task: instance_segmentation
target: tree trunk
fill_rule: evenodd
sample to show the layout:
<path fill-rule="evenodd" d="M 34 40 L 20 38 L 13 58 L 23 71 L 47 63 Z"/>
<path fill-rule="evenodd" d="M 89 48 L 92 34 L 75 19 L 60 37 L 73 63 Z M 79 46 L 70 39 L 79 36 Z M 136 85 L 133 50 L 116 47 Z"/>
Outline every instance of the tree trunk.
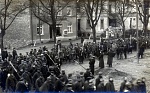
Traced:
<path fill-rule="evenodd" d="M 49 25 L 49 38 L 51 41 L 51 32 L 52 28 L 51 30 L 51 25 Z"/>
<path fill-rule="evenodd" d="M 97 43 L 96 42 L 96 31 L 95 27 L 92 28 L 93 36 L 93 42 Z"/>
<path fill-rule="evenodd" d="M 125 24 L 123 22 L 123 29 L 122 27 L 123 34 L 123 38 L 125 41 Z"/>
<path fill-rule="evenodd" d="M 54 22 L 53 27 L 53 33 L 54 39 L 54 43 L 56 43 L 56 24 Z"/>
<path fill-rule="evenodd" d="M 147 36 L 147 24 L 144 24 L 144 35 Z"/>
<path fill-rule="evenodd" d="M 3 47 L 3 35 L 1 38 L 1 53 L 2 55 Z"/>
<path fill-rule="evenodd" d="M 4 47 L 2 46 L 4 46 L 3 43 L 3 38 L 5 34 L 5 30 L 2 30 L 1 33 L 1 54 L 2 56 L 2 52 Z"/>

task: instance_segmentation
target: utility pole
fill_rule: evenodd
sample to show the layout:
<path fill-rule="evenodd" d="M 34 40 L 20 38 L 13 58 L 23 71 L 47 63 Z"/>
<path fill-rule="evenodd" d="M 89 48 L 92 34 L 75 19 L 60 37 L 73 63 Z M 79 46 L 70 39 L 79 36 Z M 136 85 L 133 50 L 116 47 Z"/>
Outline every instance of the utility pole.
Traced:
<path fill-rule="evenodd" d="M 41 32 L 42 34 L 41 27 L 41 23 L 39 18 L 38 22 L 39 20 L 38 25 L 38 30 L 40 42 L 41 45 Z M 38 16 L 40 16 L 40 3 L 38 1 Z"/>
<path fill-rule="evenodd" d="M 32 5 L 31 0 L 28 2 L 30 2 L 30 6 L 29 10 L 30 14 L 30 24 L 31 34 L 32 46 L 34 44 L 33 39 L 33 21 L 32 14 L 33 16 L 32 11 Z"/>
<path fill-rule="evenodd" d="M 136 1 L 136 24 L 137 36 L 136 34 L 137 40 L 137 62 L 139 65 L 139 56 L 138 58 L 139 52 L 139 42 L 138 38 L 139 40 L 138 31 L 138 19 L 139 21 L 138 14 L 138 0 L 134 0 Z"/>
<path fill-rule="evenodd" d="M 77 4 L 78 0 L 76 0 L 76 39 L 78 39 L 78 35 L 77 22 Z"/>

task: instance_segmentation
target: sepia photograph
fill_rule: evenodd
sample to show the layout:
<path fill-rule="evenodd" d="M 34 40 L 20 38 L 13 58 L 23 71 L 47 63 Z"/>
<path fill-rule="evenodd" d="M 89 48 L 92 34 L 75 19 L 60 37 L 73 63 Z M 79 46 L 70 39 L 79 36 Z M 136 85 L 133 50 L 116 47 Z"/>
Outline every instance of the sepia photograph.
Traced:
<path fill-rule="evenodd" d="M 89 92 L 116 93 L 150 93 L 150 21 L 150 0 L 0 0 L 0 93 L 48 93 L 82 92 Z"/>

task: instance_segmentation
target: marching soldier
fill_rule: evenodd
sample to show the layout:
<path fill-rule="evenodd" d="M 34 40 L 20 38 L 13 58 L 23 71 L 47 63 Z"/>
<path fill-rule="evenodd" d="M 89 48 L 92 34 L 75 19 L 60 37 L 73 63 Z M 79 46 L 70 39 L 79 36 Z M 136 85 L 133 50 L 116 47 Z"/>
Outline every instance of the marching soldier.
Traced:
<path fill-rule="evenodd" d="M 65 84 L 68 82 L 67 74 L 66 76 L 65 70 L 62 70 L 61 76 L 63 77 Z"/>
<path fill-rule="evenodd" d="M 28 92 L 29 91 L 27 85 L 26 87 L 26 83 L 24 79 L 22 77 L 19 82 L 18 82 L 16 86 L 16 90 L 14 91 L 23 93 L 25 92 Z"/>
<path fill-rule="evenodd" d="M 42 85 L 39 89 L 40 92 L 53 92 L 54 90 L 54 86 L 51 81 L 52 81 L 51 78 L 52 77 L 47 77 L 47 79 Z"/>
<path fill-rule="evenodd" d="M 59 68 L 60 69 L 61 69 L 61 65 L 62 65 L 60 61 L 60 57 L 59 59 L 57 55 L 55 58 L 55 62 L 56 64 Z"/>
<path fill-rule="evenodd" d="M 6 91 L 7 91 L 10 92 L 8 91 L 15 92 L 17 81 L 17 80 L 13 74 L 8 74 L 6 81 Z"/>
<path fill-rule="evenodd" d="M 36 79 L 35 86 L 36 92 L 39 92 L 39 88 L 41 87 L 44 82 L 44 80 L 45 80 L 43 76 L 40 76 L 40 77 Z"/>

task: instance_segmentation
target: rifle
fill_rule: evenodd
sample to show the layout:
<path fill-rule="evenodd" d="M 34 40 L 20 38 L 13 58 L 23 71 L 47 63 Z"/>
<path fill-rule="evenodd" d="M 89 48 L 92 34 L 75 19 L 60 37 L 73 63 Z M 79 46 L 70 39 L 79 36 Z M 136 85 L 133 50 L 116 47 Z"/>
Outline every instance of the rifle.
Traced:
<path fill-rule="evenodd" d="M 45 55 L 48 55 L 48 56 L 53 63 L 59 70 L 60 73 L 60 69 L 59 68 L 48 54 Z"/>
<path fill-rule="evenodd" d="M 20 80 L 21 77 L 18 73 L 17 69 L 15 68 L 11 61 L 9 61 L 9 63 L 17 74 Z"/>

